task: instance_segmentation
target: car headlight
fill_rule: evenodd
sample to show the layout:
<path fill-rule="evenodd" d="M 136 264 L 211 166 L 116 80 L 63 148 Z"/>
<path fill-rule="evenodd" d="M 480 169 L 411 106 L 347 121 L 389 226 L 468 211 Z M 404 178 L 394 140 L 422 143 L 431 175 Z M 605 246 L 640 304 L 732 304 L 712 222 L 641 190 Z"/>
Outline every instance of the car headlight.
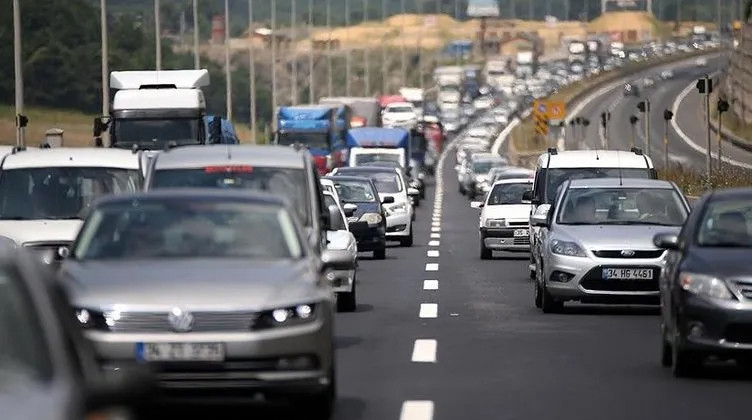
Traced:
<path fill-rule="evenodd" d="M 691 293 L 718 299 L 729 300 L 734 299 L 733 295 L 728 288 L 724 280 L 717 277 L 702 274 L 690 273 L 681 273 L 679 277 L 680 284 L 683 289 Z"/>
<path fill-rule="evenodd" d="M 394 214 L 403 213 L 407 212 L 407 207 L 406 203 L 401 203 L 391 206 L 387 209 L 389 214 Z"/>
<path fill-rule="evenodd" d="M 75 316 L 80 326 L 85 329 L 109 330 L 109 328 L 113 323 L 114 320 L 112 316 L 106 318 L 104 313 L 102 312 L 89 309 L 80 308 L 75 310 Z"/>
<path fill-rule="evenodd" d="M 369 226 L 373 225 L 377 225 L 381 224 L 383 219 L 381 215 L 376 213 L 366 213 L 361 216 L 360 221 L 368 222 Z"/>
<path fill-rule="evenodd" d="M 506 227 L 506 220 L 502 218 L 498 218 L 496 219 L 487 219 L 485 222 L 485 226 L 489 228 L 501 228 Z"/>
<path fill-rule="evenodd" d="M 555 254 L 567 256 L 584 257 L 586 256 L 584 251 L 577 243 L 568 241 L 558 240 L 555 239 L 551 241 L 551 251 Z"/>
<path fill-rule="evenodd" d="M 309 323 L 316 319 L 317 311 L 317 305 L 312 303 L 302 304 L 293 306 L 278 308 L 261 312 L 253 325 L 253 329 L 264 329 L 293 326 Z"/>

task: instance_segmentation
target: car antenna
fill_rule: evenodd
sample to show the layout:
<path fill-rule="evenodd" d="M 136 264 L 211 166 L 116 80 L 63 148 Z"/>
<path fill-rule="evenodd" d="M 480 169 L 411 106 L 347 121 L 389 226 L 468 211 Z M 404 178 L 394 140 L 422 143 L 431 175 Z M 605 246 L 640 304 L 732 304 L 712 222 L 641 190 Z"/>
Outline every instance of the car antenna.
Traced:
<path fill-rule="evenodd" d="M 617 164 L 618 166 L 620 186 L 623 186 L 623 179 L 622 168 L 620 162 L 620 151 L 617 151 Z"/>
<path fill-rule="evenodd" d="M 228 145 L 227 148 L 227 159 L 230 160 L 232 159 L 232 156 L 231 149 Z"/>

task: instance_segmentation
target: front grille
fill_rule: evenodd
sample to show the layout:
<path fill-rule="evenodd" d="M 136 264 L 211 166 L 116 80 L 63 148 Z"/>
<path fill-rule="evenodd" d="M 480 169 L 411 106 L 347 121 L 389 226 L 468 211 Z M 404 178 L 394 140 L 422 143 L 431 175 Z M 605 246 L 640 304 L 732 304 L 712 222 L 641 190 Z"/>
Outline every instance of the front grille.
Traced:
<path fill-rule="evenodd" d="M 633 254 L 626 253 L 626 255 L 622 253 L 622 250 L 599 250 L 595 251 L 592 251 L 595 256 L 602 258 L 614 258 L 618 259 L 622 258 L 641 259 L 653 259 L 661 257 L 665 251 L 663 250 L 632 250 Z"/>
<path fill-rule="evenodd" d="M 660 268 L 653 268 L 653 280 L 604 280 L 602 277 L 602 271 L 603 267 L 599 266 L 590 270 L 579 283 L 585 289 L 595 291 L 602 291 L 645 292 L 658 291 L 659 287 L 658 280 L 660 272 Z M 644 267 L 633 267 L 625 266 L 619 268 L 646 268 Z"/>
<path fill-rule="evenodd" d="M 518 237 L 514 238 L 514 245 L 530 245 L 530 241 L 529 236 L 527 237 Z"/>
<path fill-rule="evenodd" d="M 68 241 L 55 241 L 53 242 L 29 242 L 24 244 L 24 247 L 32 251 L 39 252 L 48 250 L 52 250 L 57 251 L 61 247 L 69 247 L 72 243 Z"/>
<path fill-rule="evenodd" d="M 191 332 L 241 332 L 250 330 L 258 316 L 255 312 L 193 312 L 194 321 Z M 173 328 L 168 320 L 168 312 L 137 312 L 127 313 L 123 312 L 119 314 L 119 319 L 115 320 L 110 327 L 110 331 L 123 333 L 152 332 L 172 332 Z"/>
<path fill-rule="evenodd" d="M 529 228 L 529 222 L 525 221 L 521 221 L 523 222 L 508 222 L 508 226 L 510 227 L 519 228 Z"/>
<path fill-rule="evenodd" d="M 746 299 L 752 300 L 752 280 L 734 280 L 733 283 L 737 288 L 740 294 Z"/>
<path fill-rule="evenodd" d="M 748 324 L 732 323 L 727 326 L 724 334 L 724 338 L 729 342 L 746 344 L 752 344 L 752 324 Z"/>

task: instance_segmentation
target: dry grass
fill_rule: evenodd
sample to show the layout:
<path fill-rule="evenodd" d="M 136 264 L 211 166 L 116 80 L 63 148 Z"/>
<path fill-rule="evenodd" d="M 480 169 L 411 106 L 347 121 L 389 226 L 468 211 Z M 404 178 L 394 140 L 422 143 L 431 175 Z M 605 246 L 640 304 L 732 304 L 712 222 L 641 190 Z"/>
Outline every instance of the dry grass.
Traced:
<path fill-rule="evenodd" d="M 707 178 L 704 172 L 699 172 L 693 169 L 680 167 L 674 167 L 669 170 L 659 170 L 659 178 L 669 180 L 675 182 L 687 196 L 699 196 L 708 190 L 708 185 Z M 739 187 L 747 187 L 752 186 L 752 170 L 742 168 L 726 164 L 724 164 L 720 170 L 715 170 L 710 180 L 710 187 L 713 189 L 721 189 Z"/>

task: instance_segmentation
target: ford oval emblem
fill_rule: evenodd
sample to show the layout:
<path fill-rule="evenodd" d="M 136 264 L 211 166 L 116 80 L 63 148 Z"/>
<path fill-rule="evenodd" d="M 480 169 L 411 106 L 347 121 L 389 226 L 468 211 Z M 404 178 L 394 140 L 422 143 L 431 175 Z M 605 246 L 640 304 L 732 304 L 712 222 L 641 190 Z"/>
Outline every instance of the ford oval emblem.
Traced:
<path fill-rule="evenodd" d="M 635 255 L 635 251 L 631 250 L 623 250 L 619 253 L 624 257 L 632 257 Z"/>
<path fill-rule="evenodd" d="M 192 329 L 194 321 L 194 317 L 190 312 L 184 311 L 178 308 L 173 308 L 168 316 L 168 320 L 172 329 L 176 332 L 190 332 Z"/>

